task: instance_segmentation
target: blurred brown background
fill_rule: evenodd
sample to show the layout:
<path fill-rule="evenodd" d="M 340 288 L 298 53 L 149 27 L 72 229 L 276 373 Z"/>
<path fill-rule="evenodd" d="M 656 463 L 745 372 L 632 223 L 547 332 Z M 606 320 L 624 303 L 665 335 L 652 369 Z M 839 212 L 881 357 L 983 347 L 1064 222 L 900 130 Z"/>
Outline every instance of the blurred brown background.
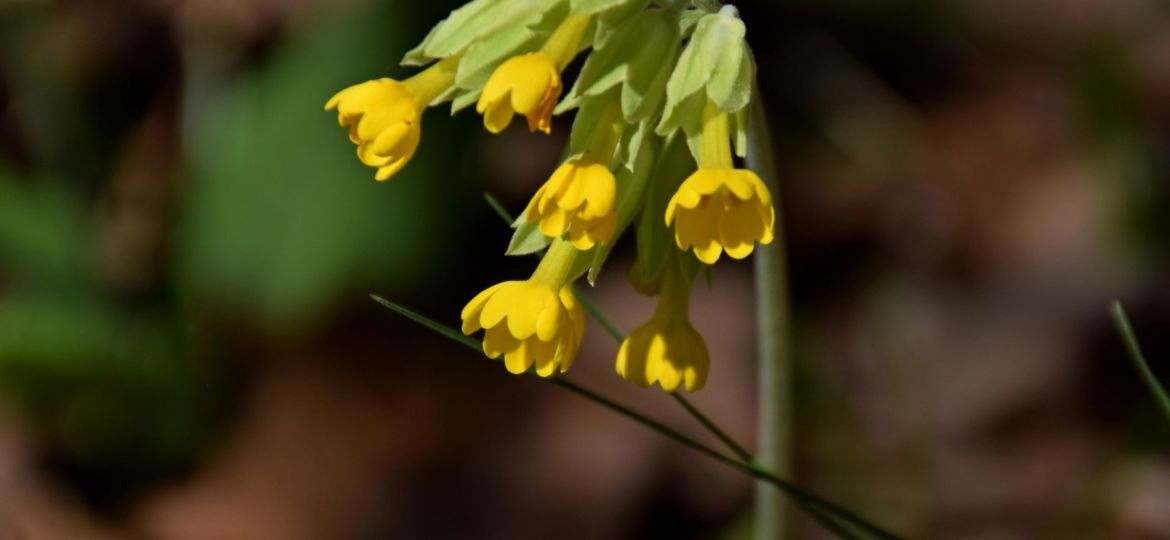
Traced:
<path fill-rule="evenodd" d="M 396 61 L 459 1 L 393 0 L 0 0 L 0 538 L 26 539 L 745 538 L 753 485 L 743 477 L 606 410 L 462 349 L 371 303 L 375 291 L 452 324 L 466 299 L 490 283 L 527 275 L 534 261 L 502 257 L 510 233 L 481 199 L 489 191 L 518 211 L 555 165 L 570 124 L 562 118 L 550 138 L 515 129 L 489 138 L 474 114 L 428 113 L 420 152 L 404 174 L 377 185 L 322 105 L 334 91 L 369 78 L 406 75 Z M 1107 317 L 1109 299 L 1124 300 L 1156 372 L 1170 380 L 1170 16 L 1156 0 L 757 0 L 738 3 L 755 53 L 783 174 L 780 204 L 789 239 L 796 342 L 797 480 L 910 537 L 970 539 L 1059 538 L 1170 539 L 1170 430 L 1135 374 Z M 693 317 L 714 355 L 710 383 L 694 400 L 742 441 L 752 442 L 754 427 L 754 304 L 749 263 L 726 262 L 696 295 Z M 612 374 L 616 344 L 594 323 L 572 376 L 707 441 L 706 435 L 659 391 L 639 390 Z M 593 294 L 627 332 L 650 315 L 652 303 L 626 286 L 622 271 L 634 254 L 627 238 Z M 813 523 L 800 520 L 796 537 L 825 537 Z"/>

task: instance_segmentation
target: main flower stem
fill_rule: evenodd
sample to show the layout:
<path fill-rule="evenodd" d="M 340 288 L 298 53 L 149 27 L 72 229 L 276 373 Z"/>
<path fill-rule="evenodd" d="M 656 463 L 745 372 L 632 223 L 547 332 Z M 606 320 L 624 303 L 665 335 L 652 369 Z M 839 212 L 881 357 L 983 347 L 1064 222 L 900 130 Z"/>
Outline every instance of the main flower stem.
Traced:
<path fill-rule="evenodd" d="M 791 476 L 793 399 L 791 391 L 793 387 L 790 344 L 788 283 L 782 213 L 777 208 L 773 244 L 759 246 L 754 261 L 754 268 L 757 303 L 758 373 L 758 464 L 782 476 Z M 768 186 L 777 207 L 781 199 L 770 134 L 759 92 L 753 92 L 752 114 L 749 127 L 747 164 Z M 756 490 L 754 532 L 756 540 L 774 540 L 788 537 L 789 529 L 789 506 L 778 489 L 760 482 Z"/>

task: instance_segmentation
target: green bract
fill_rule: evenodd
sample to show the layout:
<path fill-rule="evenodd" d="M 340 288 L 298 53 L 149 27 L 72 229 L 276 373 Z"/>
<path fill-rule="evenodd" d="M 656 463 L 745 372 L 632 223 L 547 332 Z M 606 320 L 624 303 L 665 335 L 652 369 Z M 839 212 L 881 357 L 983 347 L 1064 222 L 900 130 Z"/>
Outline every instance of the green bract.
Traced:
<path fill-rule="evenodd" d="M 451 12 L 449 16 L 435 26 L 418 46 L 407 52 L 402 61 L 403 65 L 420 66 L 459 53 L 476 41 L 501 29 L 527 25 L 534 19 L 538 19 L 545 6 L 551 0 L 475 0 Z"/>
<path fill-rule="evenodd" d="M 695 25 L 694 33 L 680 57 L 666 86 L 666 104 L 657 131 L 661 135 L 668 135 L 681 128 L 687 136 L 692 152 L 697 154 L 697 138 L 701 128 L 702 110 L 709 99 L 724 113 L 734 114 L 744 110 L 751 100 L 755 69 L 754 59 L 744 39 L 746 30 L 734 6 L 725 6 L 716 13 L 702 16 Z M 737 152 L 742 152 L 742 145 L 737 144 Z M 737 122 L 737 132 L 741 126 L 742 122 Z M 737 133 L 737 140 L 743 137 Z"/>
<path fill-rule="evenodd" d="M 620 85 L 622 112 L 628 122 L 636 123 L 658 114 L 666 92 L 666 84 L 679 51 L 680 32 L 676 14 L 662 9 L 648 9 L 637 14 L 601 43 L 590 56 L 568 96 L 557 109 L 563 111 L 576 107 L 583 97 L 599 95 Z"/>

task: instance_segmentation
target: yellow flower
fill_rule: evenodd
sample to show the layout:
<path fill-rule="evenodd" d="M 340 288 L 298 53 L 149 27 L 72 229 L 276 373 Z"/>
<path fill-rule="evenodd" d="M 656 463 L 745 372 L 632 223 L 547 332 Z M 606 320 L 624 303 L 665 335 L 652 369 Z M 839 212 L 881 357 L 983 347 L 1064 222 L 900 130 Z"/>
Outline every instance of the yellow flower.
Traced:
<path fill-rule="evenodd" d="M 707 264 L 715 264 L 724 250 L 732 258 L 741 259 L 753 253 L 755 241 L 765 244 L 772 242 L 775 214 L 770 192 L 756 174 L 749 170 L 726 168 L 701 168 L 683 182 L 669 202 L 664 220 L 669 228 L 677 219 L 674 236 L 678 247 L 684 251 L 692 248 L 698 259 Z"/>
<path fill-rule="evenodd" d="M 444 59 L 404 81 L 385 78 L 368 81 L 348 87 L 334 95 L 325 105 L 326 112 L 337 108 L 339 125 L 348 128 L 350 140 L 357 145 L 357 155 L 364 164 L 377 168 L 375 178 L 379 181 L 386 181 L 402 169 L 412 158 L 420 142 L 422 112 L 435 98 L 447 90 L 453 83 L 460 55 L 455 55 Z"/>
<path fill-rule="evenodd" d="M 591 21 L 591 16 L 568 16 L 561 22 L 539 51 L 511 58 L 496 68 L 484 87 L 477 104 L 477 111 L 484 116 L 484 124 L 487 130 L 494 134 L 502 132 L 511 122 L 514 114 L 526 115 L 530 131 L 541 131 L 547 134 L 551 132 L 551 117 L 557 101 L 564 89 L 560 74 L 576 55 L 584 35 Z"/>
<path fill-rule="evenodd" d="M 333 96 L 325 106 L 326 111 L 337 108 L 339 125 L 348 127 L 350 140 L 357 145 L 357 154 L 360 160 L 367 165 L 378 169 L 375 178 L 380 181 L 385 181 L 402 169 L 415 153 L 420 139 L 422 106 L 404 83 L 388 78 L 383 78 L 358 84 L 345 89 Z"/>
<path fill-rule="evenodd" d="M 521 374 L 534 366 L 537 374 L 545 378 L 570 368 L 584 334 L 585 314 L 566 279 L 577 251 L 567 243 L 560 241 L 554 243 L 531 278 L 525 281 L 507 281 L 488 288 L 472 299 L 464 308 L 461 314 L 463 334 L 470 335 L 484 328 L 483 351 L 490 358 L 495 359 L 503 355 L 506 368 L 514 374 Z"/>
<path fill-rule="evenodd" d="M 539 130 L 547 134 L 551 132 L 551 118 L 554 107 L 561 94 L 563 87 L 556 61 L 544 53 L 537 52 L 511 58 L 498 67 L 487 82 L 477 104 L 477 112 L 483 114 L 485 127 L 494 134 L 502 132 L 511 122 L 514 114 L 521 114 L 527 117 L 530 131 Z"/>
<path fill-rule="evenodd" d="M 608 168 L 586 158 L 567 162 L 559 167 L 545 184 L 536 192 L 526 209 L 526 220 L 530 223 L 539 220 L 541 232 L 548 237 L 558 237 L 568 231 L 573 246 L 580 250 L 589 250 L 599 243 L 604 244 L 610 240 L 616 226 L 617 217 L 615 212 L 616 180 Z"/>
<path fill-rule="evenodd" d="M 673 260 L 665 272 L 662 291 L 655 314 L 650 320 L 636 329 L 623 342 L 617 355 L 616 370 L 621 377 L 643 387 L 658 383 L 666 391 L 673 392 L 683 385 L 688 392 L 696 392 L 705 385 L 709 369 L 709 354 L 704 340 L 689 321 L 689 285 L 679 273 Z"/>

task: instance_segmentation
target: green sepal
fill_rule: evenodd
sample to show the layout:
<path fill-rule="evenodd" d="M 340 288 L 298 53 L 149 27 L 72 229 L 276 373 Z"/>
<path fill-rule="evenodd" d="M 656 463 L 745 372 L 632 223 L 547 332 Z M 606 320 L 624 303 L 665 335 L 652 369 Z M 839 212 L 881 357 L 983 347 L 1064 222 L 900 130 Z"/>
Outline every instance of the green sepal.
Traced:
<path fill-rule="evenodd" d="M 633 141 L 637 141 L 636 146 L 627 153 L 633 156 L 626 161 L 631 165 L 618 167 L 615 173 L 617 184 L 616 206 L 617 220 L 616 228 L 609 242 L 597 247 L 588 274 L 588 282 L 594 285 L 602 267 L 618 240 L 633 220 L 638 210 L 643 204 L 645 189 L 656 165 L 657 141 L 654 137 L 646 138 L 646 133 L 651 130 L 647 123 L 642 123 L 636 129 L 627 131 L 623 146 L 633 146 Z"/>
<path fill-rule="evenodd" d="M 655 135 L 650 121 L 645 121 L 636 125 L 635 129 L 625 137 L 619 145 L 615 154 L 615 166 L 619 164 L 626 169 L 630 171 L 635 171 L 644 165 L 638 162 L 642 148 L 642 144 Z M 648 165 L 655 166 L 656 162 L 652 162 Z"/>
<path fill-rule="evenodd" d="M 587 272 L 594 263 L 595 258 L 595 254 L 599 247 L 595 247 L 588 250 L 578 252 L 574 259 L 568 275 L 568 281 L 572 282 Z M 590 285 L 594 285 L 592 281 L 589 281 Z"/>
<path fill-rule="evenodd" d="M 602 43 L 631 18 L 642 11 L 649 4 L 649 0 L 633 0 L 622 4 L 616 7 L 603 11 L 596 15 L 593 39 L 594 46 Z"/>
<path fill-rule="evenodd" d="M 631 124 L 657 114 L 665 98 L 665 85 L 678 54 L 680 37 L 677 22 L 671 13 L 660 9 L 649 9 L 636 14 L 617 31 L 600 42 L 583 67 L 580 75 L 565 99 L 558 107 L 558 111 L 564 111 L 578 105 L 583 97 L 600 95 L 620 85 L 623 114 Z"/>
<path fill-rule="evenodd" d="M 479 98 L 482 93 L 481 89 L 468 90 L 460 89 L 455 97 L 451 98 L 451 114 L 452 116 L 472 105 L 476 104 Z"/>
<path fill-rule="evenodd" d="M 748 131 L 750 127 L 751 115 L 752 108 L 756 104 L 753 102 L 735 112 L 730 118 L 731 125 L 730 127 L 733 140 L 735 154 L 739 157 L 746 159 L 748 151 Z"/>
<path fill-rule="evenodd" d="M 730 47 L 728 53 L 720 60 L 707 85 L 707 95 L 722 111 L 730 113 L 743 109 L 750 102 L 752 95 L 752 86 L 756 73 L 756 65 L 749 48 L 745 42 L 741 40 L 738 46 Z M 734 65 L 729 63 L 735 61 Z"/>
<path fill-rule="evenodd" d="M 544 236 L 539 227 L 539 221 L 527 222 L 526 217 L 526 211 L 522 211 L 512 225 L 515 230 L 505 254 L 511 256 L 531 255 L 545 249 L 551 244 L 552 239 Z"/>
<path fill-rule="evenodd" d="M 641 0 L 570 0 L 571 14 L 576 15 L 592 15 L 606 10 L 627 8 L 630 4 L 647 3 Z"/>
<path fill-rule="evenodd" d="M 615 98 L 609 95 L 586 99 L 581 103 L 580 108 L 574 118 L 570 133 L 568 148 L 568 154 L 565 161 L 582 158 L 589 146 L 609 104 L 609 100 Z"/>
<path fill-rule="evenodd" d="M 673 250 L 677 250 L 671 230 L 665 223 L 665 213 L 668 202 L 686 177 L 695 171 L 697 166 L 682 137 L 675 134 L 667 140 L 648 183 L 644 204 L 641 210 L 636 236 L 638 269 L 642 282 L 650 282 L 657 278 Z"/>
<path fill-rule="evenodd" d="M 683 38 L 689 38 L 693 33 L 700 19 L 711 12 L 698 9 L 687 9 L 680 14 L 678 22 L 679 26 L 680 34 Z"/>
<path fill-rule="evenodd" d="M 402 65 L 421 66 L 436 60 L 456 54 L 472 44 L 502 29 L 530 24 L 534 20 L 538 20 L 548 0 L 475 0 L 451 12 L 449 16 L 435 26 L 418 46 L 407 52 L 402 61 Z"/>
<path fill-rule="evenodd" d="M 656 130 L 661 135 L 667 135 L 681 128 L 691 141 L 693 147 L 701 130 L 702 110 L 709 98 L 724 112 L 733 114 L 746 107 L 751 99 L 751 87 L 755 74 L 755 64 L 744 40 L 746 29 L 733 6 L 725 6 L 716 13 L 702 16 L 697 22 L 693 35 L 682 53 L 666 86 L 666 99 L 662 119 Z"/>
<path fill-rule="evenodd" d="M 692 0 L 691 3 L 696 9 L 710 13 L 714 13 L 727 7 L 731 7 L 731 9 L 736 9 L 732 6 L 724 6 L 721 0 Z"/>
<path fill-rule="evenodd" d="M 470 46 L 459 63 L 455 78 L 455 86 L 464 89 L 482 88 L 499 65 L 514 56 L 536 50 L 552 32 L 538 26 L 519 25 L 514 27 L 504 29 Z"/>

